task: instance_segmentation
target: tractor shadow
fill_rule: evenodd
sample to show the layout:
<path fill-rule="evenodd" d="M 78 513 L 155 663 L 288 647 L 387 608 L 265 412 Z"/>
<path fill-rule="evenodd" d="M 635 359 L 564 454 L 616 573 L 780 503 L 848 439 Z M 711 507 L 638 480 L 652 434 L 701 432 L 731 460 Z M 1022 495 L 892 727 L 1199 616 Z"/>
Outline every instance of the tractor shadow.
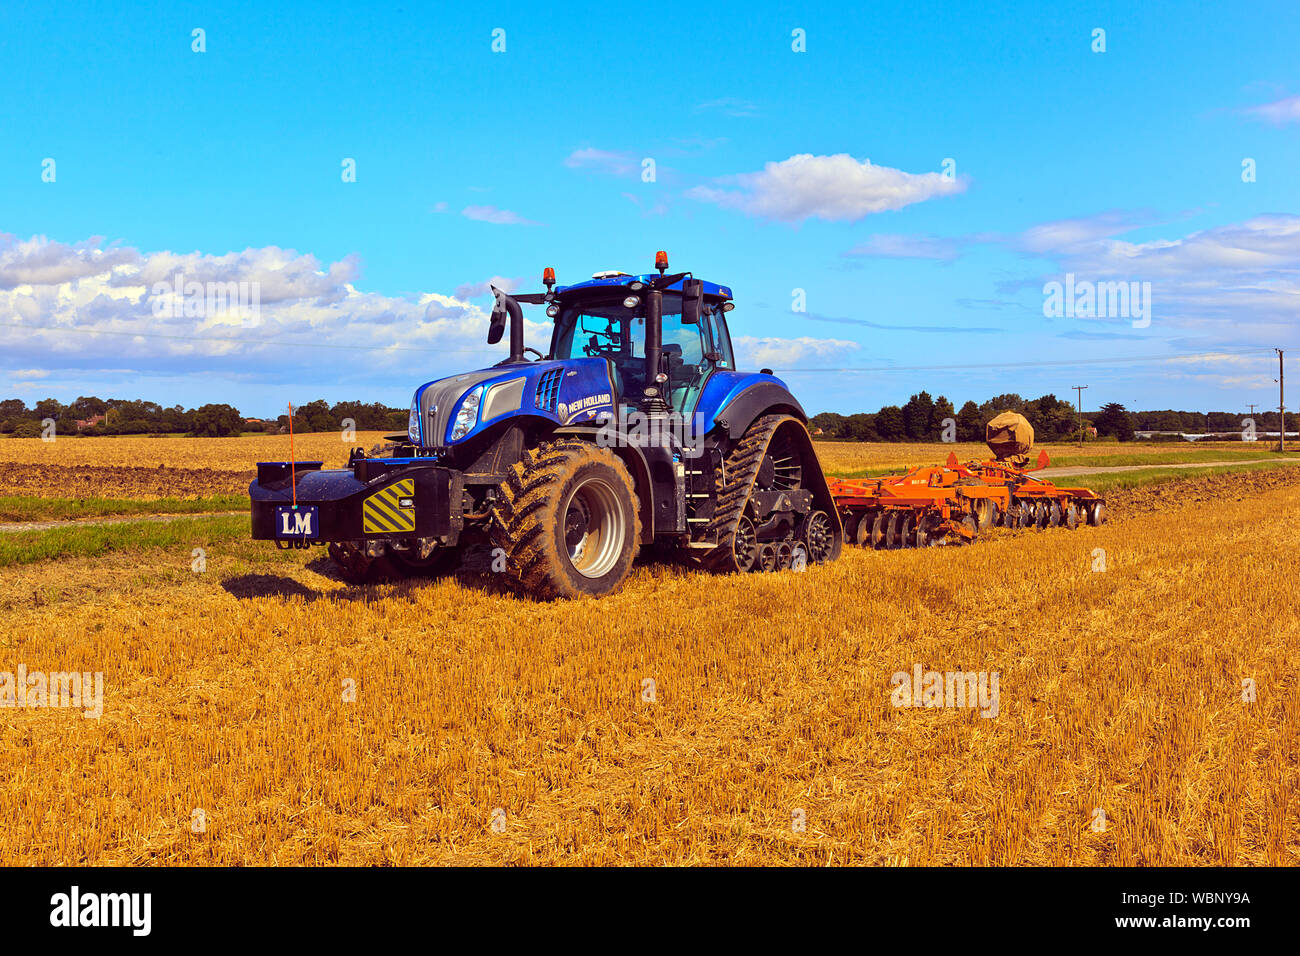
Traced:
<path fill-rule="evenodd" d="M 407 577 L 391 581 L 358 585 L 349 583 L 330 558 L 319 557 L 307 562 L 303 568 L 332 582 L 343 585 L 342 589 L 319 590 L 289 576 L 269 573 L 246 574 L 226 579 L 220 587 L 240 601 L 267 597 L 285 599 L 299 598 L 308 603 L 323 600 L 337 603 L 373 601 L 377 597 L 413 594 L 422 588 L 450 579 L 456 581 L 461 587 L 499 596 L 519 596 L 505 585 L 500 575 L 492 573 L 491 557 L 470 552 L 458 566 L 441 572 Z"/>

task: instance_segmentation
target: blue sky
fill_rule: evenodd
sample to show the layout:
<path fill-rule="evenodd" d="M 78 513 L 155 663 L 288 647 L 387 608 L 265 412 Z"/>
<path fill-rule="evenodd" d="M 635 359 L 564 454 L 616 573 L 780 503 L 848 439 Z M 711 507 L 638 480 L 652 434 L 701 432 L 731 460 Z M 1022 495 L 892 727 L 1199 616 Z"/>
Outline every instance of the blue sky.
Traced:
<path fill-rule="evenodd" d="M 359 398 L 403 406 L 419 382 L 497 359 L 485 342 L 488 279 L 531 291 L 548 264 L 564 284 L 603 269 L 648 272 L 656 249 L 668 249 L 673 265 L 734 288 L 733 332 L 743 359 L 780 369 L 810 410 L 868 411 L 924 388 L 960 402 L 1014 390 L 1031 397 L 1088 383 L 1087 400 L 1147 408 L 1235 409 L 1276 403 L 1274 346 L 1300 350 L 1294 322 L 1300 300 L 1300 21 L 1293 4 L 1058 4 L 802 5 L 496 5 L 114 4 L 6 5 L 0 16 L 0 56 L 7 83 L 0 116 L 0 393 L 28 400 L 93 394 L 187 404 L 229 400 L 250 415 L 271 415 L 289 401 Z M 1044 285 L 1071 272 L 1079 281 L 1151 283 L 1148 326 L 1124 316 L 1044 316 Z M 259 315 L 158 315 L 155 283 L 187 278 L 260 283 Z M 530 343 L 545 348 L 542 315 L 530 313 Z M 355 160 L 356 182 L 343 182 L 343 160 Z M 493 30 L 504 31 L 505 52 L 493 52 Z M 204 30 L 205 52 L 193 51 L 195 28 Z"/>

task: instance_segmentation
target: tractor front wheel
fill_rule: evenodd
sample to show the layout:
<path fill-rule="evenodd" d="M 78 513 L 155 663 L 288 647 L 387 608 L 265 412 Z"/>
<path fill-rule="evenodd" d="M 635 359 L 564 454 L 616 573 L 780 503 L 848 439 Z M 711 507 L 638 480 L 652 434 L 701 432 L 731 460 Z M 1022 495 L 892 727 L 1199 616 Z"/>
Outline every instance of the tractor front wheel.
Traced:
<path fill-rule="evenodd" d="M 493 511 L 492 543 L 505 552 L 506 570 L 518 590 L 539 599 L 603 596 L 618 590 L 627 576 L 639 547 L 640 531 L 637 496 L 627 469 L 612 451 L 578 440 L 560 440 L 527 451 L 498 490 L 498 499 Z"/>

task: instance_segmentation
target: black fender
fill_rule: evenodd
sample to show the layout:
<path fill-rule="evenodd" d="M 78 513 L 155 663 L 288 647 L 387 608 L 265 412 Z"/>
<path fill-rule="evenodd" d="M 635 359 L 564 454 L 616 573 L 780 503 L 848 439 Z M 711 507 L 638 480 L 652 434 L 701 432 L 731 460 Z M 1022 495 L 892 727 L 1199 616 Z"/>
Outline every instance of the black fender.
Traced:
<path fill-rule="evenodd" d="M 715 420 L 727 433 L 732 440 L 739 439 L 756 419 L 765 414 L 785 414 L 793 416 L 806 425 L 808 417 L 800 404 L 785 387 L 775 382 L 757 382 L 746 388 L 716 413 Z"/>

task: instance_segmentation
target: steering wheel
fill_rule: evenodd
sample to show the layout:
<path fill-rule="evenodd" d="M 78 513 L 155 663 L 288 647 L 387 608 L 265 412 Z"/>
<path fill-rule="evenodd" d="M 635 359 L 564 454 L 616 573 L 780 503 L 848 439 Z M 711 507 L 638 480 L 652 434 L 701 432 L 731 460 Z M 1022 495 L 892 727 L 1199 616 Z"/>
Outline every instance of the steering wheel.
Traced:
<path fill-rule="evenodd" d="M 537 361 L 545 360 L 545 356 L 537 350 L 530 347 L 526 347 L 522 350 L 526 353 L 531 352 L 537 356 Z"/>

